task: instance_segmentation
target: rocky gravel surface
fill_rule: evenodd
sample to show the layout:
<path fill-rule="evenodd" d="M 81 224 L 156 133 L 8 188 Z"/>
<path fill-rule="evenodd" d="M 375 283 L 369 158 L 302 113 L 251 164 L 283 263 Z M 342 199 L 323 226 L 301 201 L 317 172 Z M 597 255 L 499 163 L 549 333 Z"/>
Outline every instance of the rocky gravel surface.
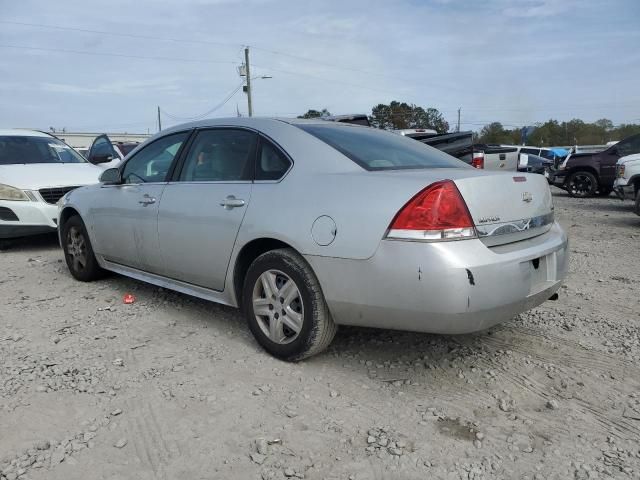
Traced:
<path fill-rule="evenodd" d="M 557 218 L 570 233 L 570 275 L 558 298 L 487 332 L 461 336 L 443 336 L 343 327 L 328 352 L 299 364 L 287 364 L 271 358 L 258 348 L 238 311 L 113 275 L 92 285 L 75 282 L 68 273 L 54 236 L 21 241 L 0 254 L 0 479 L 298 479 L 592 479 L 609 478 L 640 479 L 640 217 L 633 215 L 631 206 L 612 197 L 576 200 L 554 189 Z M 134 294 L 133 304 L 123 304 L 124 294 Z"/>

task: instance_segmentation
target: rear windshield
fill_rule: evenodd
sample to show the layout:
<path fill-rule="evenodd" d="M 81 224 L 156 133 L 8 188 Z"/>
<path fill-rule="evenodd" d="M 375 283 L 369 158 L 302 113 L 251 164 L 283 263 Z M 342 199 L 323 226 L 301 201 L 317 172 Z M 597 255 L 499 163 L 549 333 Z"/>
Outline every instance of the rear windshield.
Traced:
<path fill-rule="evenodd" d="M 344 125 L 297 124 L 297 126 L 339 151 L 366 170 L 389 170 L 412 169 L 441 168 L 472 168 L 465 163 L 434 148 L 413 139 L 378 129 Z"/>
<path fill-rule="evenodd" d="M 72 148 L 63 142 L 52 137 L 14 136 L 0 136 L 0 165 L 21 164 L 64 163 L 86 163 L 86 160 L 77 152 Z"/>

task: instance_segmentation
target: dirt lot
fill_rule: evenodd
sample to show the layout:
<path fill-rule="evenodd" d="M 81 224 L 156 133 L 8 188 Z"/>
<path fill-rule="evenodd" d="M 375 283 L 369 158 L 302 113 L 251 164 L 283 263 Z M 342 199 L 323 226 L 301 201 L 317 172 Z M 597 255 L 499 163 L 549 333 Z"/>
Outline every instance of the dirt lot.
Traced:
<path fill-rule="evenodd" d="M 54 237 L 21 242 L 0 255 L 0 478 L 61 479 L 306 479 L 543 478 L 640 478 L 640 218 L 633 214 L 631 203 L 611 198 L 576 200 L 555 189 L 556 216 L 570 234 L 570 275 L 558 299 L 485 333 L 451 337 L 343 327 L 328 352 L 300 364 L 288 364 L 270 358 L 257 347 L 238 311 L 115 276 L 93 284 L 81 284 L 70 278 Z M 123 305 L 123 294 L 132 292 L 138 299 L 133 305 Z"/>

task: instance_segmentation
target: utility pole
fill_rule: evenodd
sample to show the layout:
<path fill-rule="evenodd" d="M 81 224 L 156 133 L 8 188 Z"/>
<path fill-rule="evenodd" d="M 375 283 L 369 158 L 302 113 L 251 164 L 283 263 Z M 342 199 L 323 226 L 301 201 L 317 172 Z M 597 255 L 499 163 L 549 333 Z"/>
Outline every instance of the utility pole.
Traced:
<path fill-rule="evenodd" d="M 158 131 L 160 131 L 162 130 L 161 123 L 161 119 L 160 108 L 158 105 L 157 110 L 157 115 L 158 127 Z"/>
<path fill-rule="evenodd" d="M 460 132 L 460 128 L 461 110 L 461 106 L 457 111 L 458 116 L 457 123 L 457 127 L 456 131 L 459 132 Z"/>
<path fill-rule="evenodd" d="M 251 81 L 249 61 L 249 47 L 245 47 L 245 58 L 246 90 L 248 102 L 248 116 L 251 117 L 252 115 L 252 106 L 251 85 Z"/>

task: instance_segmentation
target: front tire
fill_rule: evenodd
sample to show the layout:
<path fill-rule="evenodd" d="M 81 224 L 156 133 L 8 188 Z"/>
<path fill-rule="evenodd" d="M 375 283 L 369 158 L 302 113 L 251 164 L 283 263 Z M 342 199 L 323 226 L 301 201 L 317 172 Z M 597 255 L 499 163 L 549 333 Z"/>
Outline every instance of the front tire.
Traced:
<path fill-rule="evenodd" d="M 571 197 L 584 198 L 593 196 L 596 192 L 598 185 L 596 176 L 590 172 L 586 171 L 578 171 L 571 173 L 567 180 L 567 191 Z"/>
<path fill-rule="evenodd" d="M 66 262 L 72 276 L 77 280 L 84 282 L 89 282 L 100 278 L 104 275 L 104 271 L 99 265 L 95 257 L 86 228 L 82 220 L 79 216 L 75 215 L 68 219 L 62 228 L 62 245 Z"/>
<path fill-rule="evenodd" d="M 335 335 L 337 328 L 331 316 L 319 283 L 310 266 L 300 255 L 291 249 L 280 249 L 267 252 L 258 257 L 250 266 L 244 281 L 243 292 L 243 307 L 249 327 L 259 344 L 272 355 L 286 361 L 298 361 L 316 354 L 328 347 Z"/>

